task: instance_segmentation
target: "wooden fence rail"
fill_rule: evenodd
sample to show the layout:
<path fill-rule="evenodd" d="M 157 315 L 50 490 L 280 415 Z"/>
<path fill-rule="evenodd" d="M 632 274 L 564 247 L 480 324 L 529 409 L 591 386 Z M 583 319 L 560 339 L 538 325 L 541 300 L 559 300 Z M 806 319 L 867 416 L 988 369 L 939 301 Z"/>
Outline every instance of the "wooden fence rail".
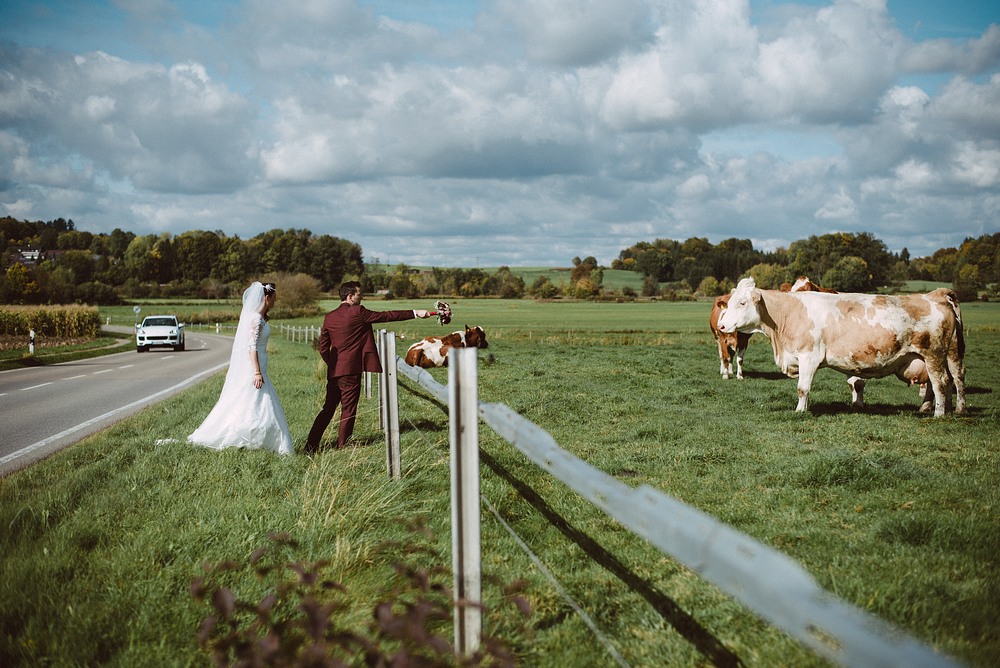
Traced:
<path fill-rule="evenodd" d="M 526 457 L 665 554 L 677 560 L 821 656 L 845 666 L 896 666 L 901 667 L 961 665 L 881 620 L 823 590 L 811 575 L 793 559 L 703 512 L 649 486 L 630 487 L 561 448 L 547 432 L 503 404 L 477 402 L 479 418 Z M 427 371 L 411 367 L 398 357 L 394 368 L 456 411 L 451 397 L 461 395 L 461 389 L 441 386 Z M 449 373 L 449 383 L 477 383 L 476 378 L 454 377 Z M 480 512 L 478 498 L 474 507 L 461 512 L 467 517 Z M 476 355 L 475 349 L 453 349 L 451 354 Z"/>

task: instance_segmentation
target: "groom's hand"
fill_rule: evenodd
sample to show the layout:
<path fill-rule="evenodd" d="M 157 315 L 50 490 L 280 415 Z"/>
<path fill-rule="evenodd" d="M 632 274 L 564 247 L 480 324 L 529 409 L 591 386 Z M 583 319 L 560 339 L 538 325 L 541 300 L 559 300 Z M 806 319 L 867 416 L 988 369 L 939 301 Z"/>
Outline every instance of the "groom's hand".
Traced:
<path fill-rule="evenodd" d="M 430 317 L 429 311 L 421 309 L 417 309 L 413 311 L 415 317 L 423 319 Z"/>

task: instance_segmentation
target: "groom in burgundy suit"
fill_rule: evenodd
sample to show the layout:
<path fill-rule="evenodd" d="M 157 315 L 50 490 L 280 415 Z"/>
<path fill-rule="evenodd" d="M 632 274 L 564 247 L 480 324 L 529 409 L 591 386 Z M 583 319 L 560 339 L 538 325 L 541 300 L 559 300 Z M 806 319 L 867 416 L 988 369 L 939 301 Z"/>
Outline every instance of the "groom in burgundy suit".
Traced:
<path fill-rule="evenodd" d="M 341 404 L 341 416 L 338 433 L 337 449 L 343 448 L 352 435 L 361 388 L 361 375 L 363 371 L 382 372 L 371 324 L 430 317 L 427 310 L 396 310 L 380 312 L 371 311 L 361 306 L 362 292 L 360 282 L 350 281 L 340 285 L 341 304 L 325 316 L 319 340 L 319 351 L 328 368 L 325 403 L 315 419 L 306 441 L 305 451 L 310 454 L 318 451 L 321 438 L 335 413 L 337 406 Z"/>

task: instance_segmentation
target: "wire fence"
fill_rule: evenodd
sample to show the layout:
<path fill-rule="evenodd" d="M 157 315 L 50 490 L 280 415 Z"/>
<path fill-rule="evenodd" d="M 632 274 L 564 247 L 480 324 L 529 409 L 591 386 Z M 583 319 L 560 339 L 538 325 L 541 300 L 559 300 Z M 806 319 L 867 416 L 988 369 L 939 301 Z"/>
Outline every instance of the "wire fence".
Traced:
<path fill-rule="evenodd" d="M 478 418 L 528 459 L 670 557 L 677 560 L 821 656 L 844 666 L 959 666 L 954 659 L 941 654 L 881 620 L 823 590 L 812 576 L 792 558 L 659 490 L 645 485 L 634 489 L 561 448 L 547 432 L 503 404 L 476 402 Z M 387 359 L 395 359 L 394 369 L 455 411 L 456 399 L 464 390 L 450 385 L 463 382 L 461 373 L 451 373 L 457 363 L 476 365 L 476 349 L 454 349 L 450 363 L 449 387 L 442 386 L 425 370 L 408 366 L 403 359 L 391 354 L 395 344 L 384 348 Z M 452 419 L 451 432 L 479 432 Z M 381 393 L 396 391 L 391 383 L 380 384 L 381 401 L 395 402 Z M 478 500 L 475 507 L 458 511 L 458 517 L 479 516 Z"/>

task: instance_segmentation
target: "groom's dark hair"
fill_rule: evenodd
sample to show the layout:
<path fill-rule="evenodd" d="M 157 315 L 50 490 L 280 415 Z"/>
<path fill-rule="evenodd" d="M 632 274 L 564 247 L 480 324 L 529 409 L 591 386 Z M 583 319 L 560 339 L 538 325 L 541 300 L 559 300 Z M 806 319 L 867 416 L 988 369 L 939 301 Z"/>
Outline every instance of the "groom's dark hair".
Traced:
<path fill-rule="evenodd" d="M 339 293 L 341 301 L 345 301 L 347 297 L 361 291 L 361 283 L 357 281 L 349 281 L 342 284 L 339 289 Z"/>

